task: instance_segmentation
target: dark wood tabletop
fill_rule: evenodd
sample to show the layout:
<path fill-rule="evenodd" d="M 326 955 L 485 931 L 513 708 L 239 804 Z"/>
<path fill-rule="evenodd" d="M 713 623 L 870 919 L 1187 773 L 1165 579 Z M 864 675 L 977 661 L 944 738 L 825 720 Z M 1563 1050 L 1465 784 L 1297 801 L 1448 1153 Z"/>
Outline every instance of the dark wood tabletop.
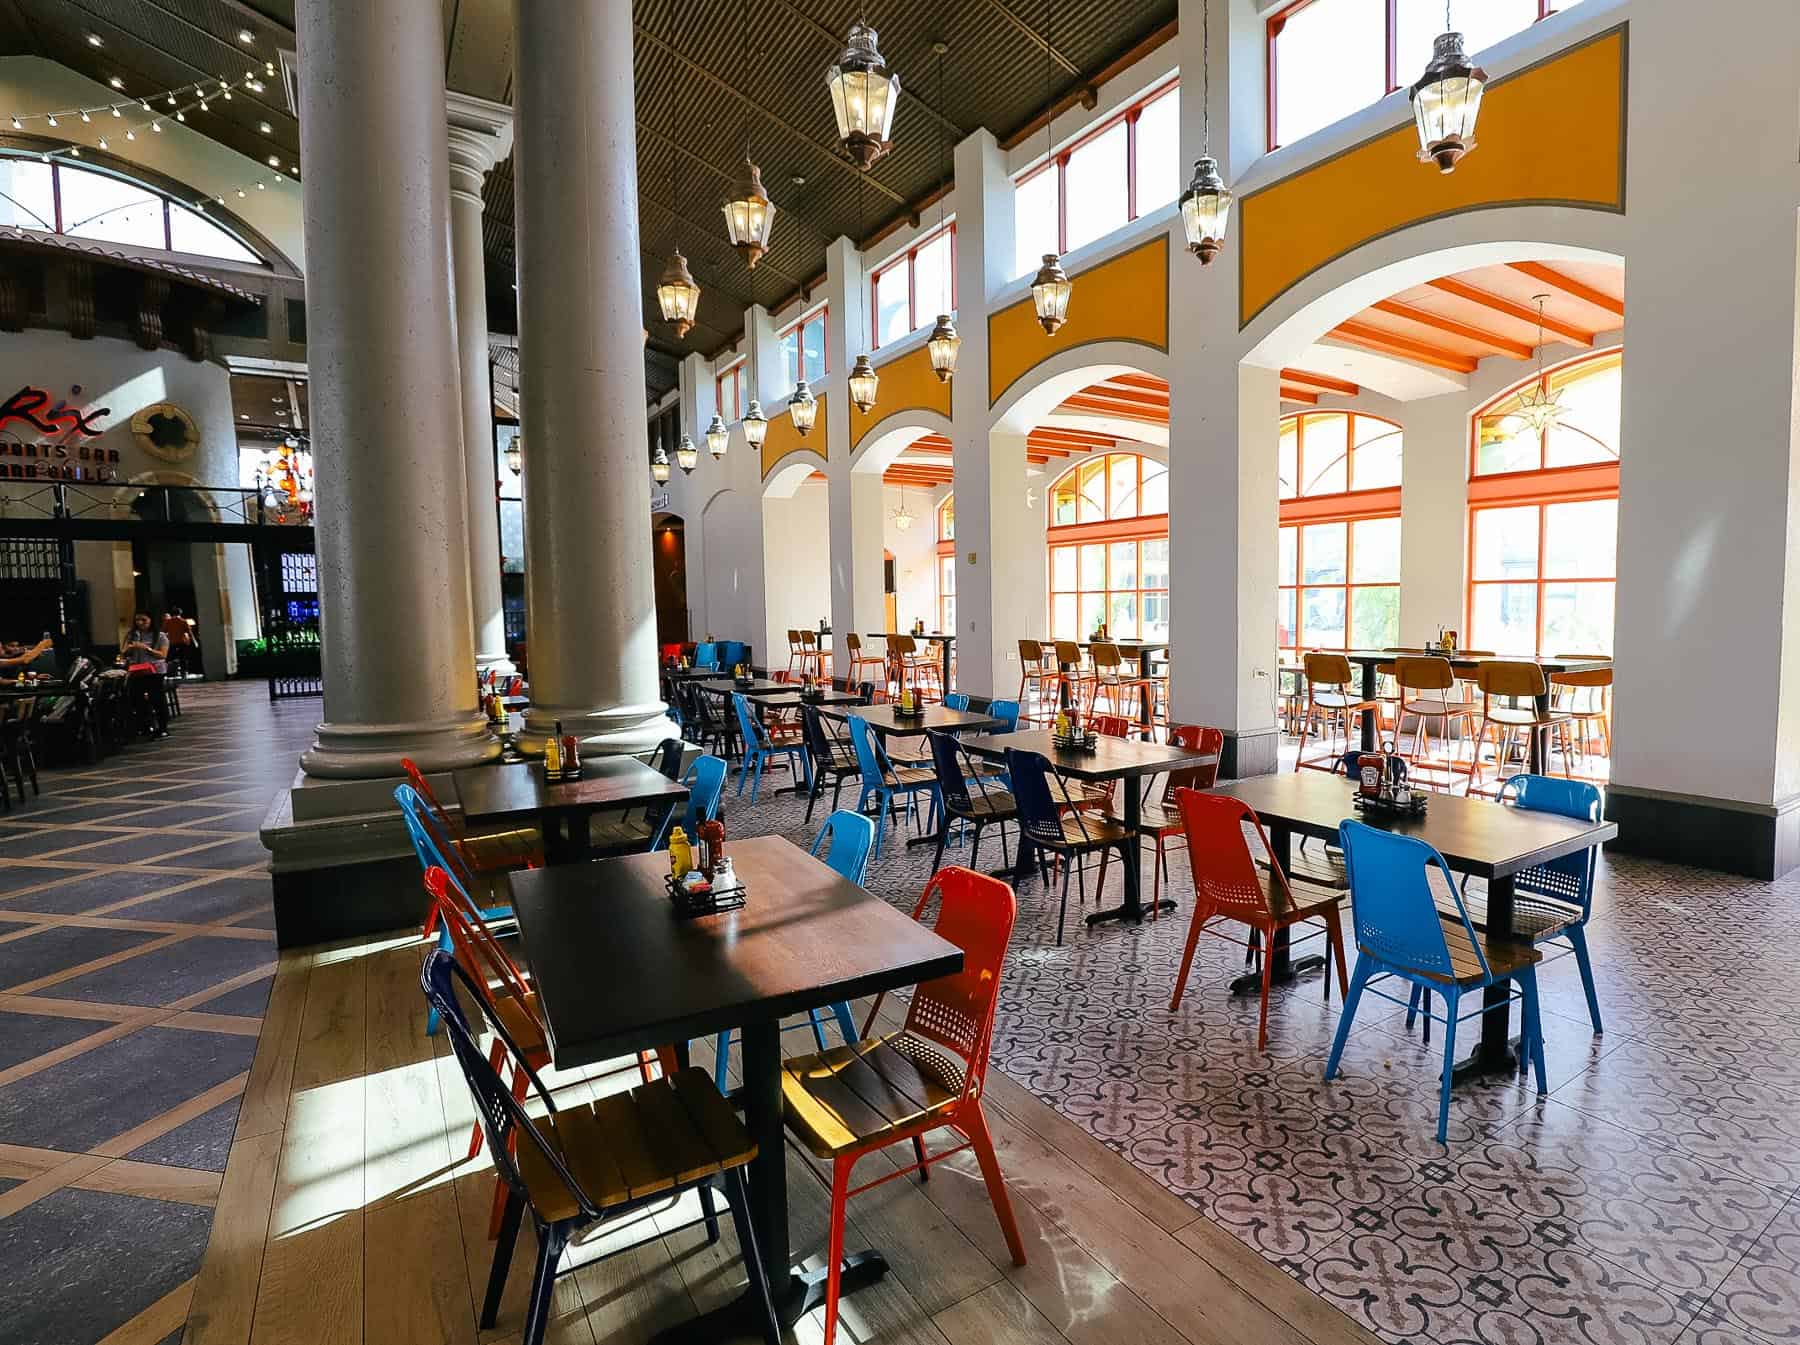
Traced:
<path fill-rule="evenodd" d="M 689 790 L 634 757 L 585 758 L 581 780 L 552 784 L 545 782 L 541 762 L 533 761 L 455 770 L 453 779 L 467 822 L 508 821 L 566 811 L 589 812 L 685 802 Z"/>
<path fill-rule="evenodd" d="M 804 700 L 796 687 L 786 692 L 769 694 L 758 698 L 758 704 L 773 708 L 789 708 L 806 704 L 821 707 L 822 713 L 834 713 L 824 707 L 859 706 L 862 702 L 861 693 L 833 688 L 822 691 L 822 699 Z"/>
<path fill-rule="evenodd" d="M 798 690 L 795 684 L 754 677 L 747 686 L 738 685 L 734 679 L 728 677 L 701 681 L 696 684 L 701 691 L 721 697 L 728 697 L 736 692 L 751 697 L 758 697 Z"/>
<path fill-rule="evenodd" d="M 938 643 L 953 642 L 956 637 L 954 633 L 932 632 L 917 634 L 911 631 L 897 631 L 893 632 L 870 632 L 863 638 L 885 640 L 897 635 L 906 636 L 915 640 Z"/>
<path fill-rule="evenodd" d="M 1613 665 L 1611 658 L 1589 659 L 1543 656 L 1472 654 L 1466 651 L 1444 651 L 1437 649 L 1418 648 L 1413 649 L 1351 650 L 1344 655 L 1351 663 L 1365 667 L 1377 663 L 1390 663 L 1399 658 L 1444 658 L 1458 671 L 1471 671 L 1484 662 L 1520 662 L 1535 663 L 1547 673 L 1605 668 Z"/>
<path fill-rule="evenodd" d="M 1289 771 L 1222 784 L 1212 791 L 1242 799 L 1267 823 L 1280 823 L 1299 834 L 1335 840 L 1341 820 L 1353 818 L 1390 831 L 1420 838 L 1435 847 L 1453 869 L 1488 878 L 1515 874 L 1521 870 L 1613 839 L 1619 833 L 1616 824 L 1602 820 L 1594 823 L 1505 806 L 1494 801 L 1431 793 L 1424 817 L 1402 819 L 1375 814 L 1365 817 L 1352 805 L 1353 784 L 1349 779 L 1317 771 Z"/>
<path fill-rule="evenodd" d="M 988 734 L 963 737 L 960 744 L 974 754 L 1000 760 L 1008 749 L 1041 753 L 1061 775 L 1091 781 L 1138 778 L 1182 768 L 1217 764 L 1218 754 L 1193 751 L 1182 747 L 1100 735 L 1094 752 L 1056 748 L 1051 730 L 1041 730 L 997 735 Z"/>
<path fill-rule="evenodd" d="M 509 875 L 525 947 L 543 1008 L 553 1061 L 559 1069 L 588 1064 L 659 1044 L 705 1036 L 755 1020 L 770 1020 L 960 971 L 962 951 L 778 836 L 731 841 L 726 850 L 747 890 L 745 907 L 717 915 L 678 920 L 665 888 L 668 855 L 656 852 L 571 867 L 528 870 Z"/>
<path fill-rule="evenodd" d="M 877 735 L 902 737 L 923 735 L 927 730 L 965 731 L 970 730 L 986 731 L 1003 726 L 1003 721 L 984 713 L 951 709 L 940 705 L 926 705 L 921 716 L 909 717 L 897 715 L 895 706 L 890 703 L 859 708 L 837 708 L 821 711 L 825 717 L 845 721 L 853 715 L 861 718 Z"/>

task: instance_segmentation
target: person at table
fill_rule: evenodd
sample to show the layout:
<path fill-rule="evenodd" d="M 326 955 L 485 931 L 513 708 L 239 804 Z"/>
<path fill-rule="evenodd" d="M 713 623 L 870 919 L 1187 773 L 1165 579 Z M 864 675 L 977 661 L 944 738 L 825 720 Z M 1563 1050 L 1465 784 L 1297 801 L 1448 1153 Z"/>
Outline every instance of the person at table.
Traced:
<path fill-rule="evenodd" d="M 0 642 L 0 670 L 7 670 L 15 673 L 29 670 L 37 672 L 53 673 L 54 646 L 52 639 L 47 636 L 34 645 L 28 646 L 21 642 L 11 641 Z"/>
<path fill-rule="evenodd" d="M 127 665 L 149 664 L 156 673 L 166 673 L 170 639 L 163 631 L 156 629 L 148 613 L 140 612 L 135 615 L 132 628 L 127 632 L 120 651 Z"/>

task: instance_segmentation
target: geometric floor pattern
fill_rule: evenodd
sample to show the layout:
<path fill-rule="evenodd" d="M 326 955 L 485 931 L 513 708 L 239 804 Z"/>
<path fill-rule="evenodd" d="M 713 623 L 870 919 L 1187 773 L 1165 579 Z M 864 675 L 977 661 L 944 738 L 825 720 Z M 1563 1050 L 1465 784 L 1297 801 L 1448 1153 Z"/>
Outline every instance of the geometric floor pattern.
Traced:
<path fill-rule="evenodd" d="M 0 1268 L 0 1345 L 89 1345 L 111 1338 L 160 1344 L 180 1340 L 276 961 L 269 882 L 257 827 L 318 720 L 317 700 L 271 705 L 261 683 L 184 686 L 183 713 L 164 740 L 131 746 L 95 766 L 40 771 L 42 794 L 0 815 Z"/>
<path fill-rule="evenodd" d="M 1550 1093 L 1542 1098 L 1522 1078 L 1455 1089 L 1446 1146 L 1434 1141 L 1441 1036 L 1428 1048 L 1404 1027 L 1404 1010 L 1366 996 L 1336 1081 L 1323 1083 L 1323 1063 L 1338 1022 L 1338 991 L 1326 1005 L 1318 976 L 1273 993 L 1268 1053 L 1256 1052 L 1256 1000 L 1231 996 L 1227 984 L 1244 970 L 1242 949 L 1205 937 L 1179 1012 L 1168 1009 L 1192 903 L 1184 852 L 1174 849 L 1169 863 L 1178 910 L 1153 924 L 1086 928 L 1072 904 L 1065 946 L 1055 945 L 1057 907 L 1035 878 L 1019 889 L 1020 913 L 1003 987 L 992 1063 L 1373 1333 L 1393 1342 L 1755 1345 L 1800 1341 L 1800 993 L 1789 955 L 1800 919 L 1800 877 L 1768 884 L 1624 857 L 1603 858 L 1589 936 L 1606 1032 L 1593 1034 L 1573 957 L 1564 952 L 1540 968 Z M 735 775 L 726 795 L 731 835 L 777 832 L 810 844 L 803 802 L 766 790 L 756 806 L 735 799 Z M 928 876 L 932 850 L 890 843 L 871 875 L 871 890 L 908 910 Z M 1000 858 L 990 833 L 981 856 L 984 869 Z M 1116 864 L 1105 904 L 1120 896 Z"/>

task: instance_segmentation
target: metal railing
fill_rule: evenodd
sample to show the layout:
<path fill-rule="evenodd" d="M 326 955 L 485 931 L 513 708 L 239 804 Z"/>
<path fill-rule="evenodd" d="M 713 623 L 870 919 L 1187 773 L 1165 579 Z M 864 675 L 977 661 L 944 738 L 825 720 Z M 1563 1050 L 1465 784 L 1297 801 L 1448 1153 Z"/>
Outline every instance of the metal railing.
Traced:
<path fill-rule="evenodd" d="M 234 486 L 179 486 L 109 482 L 49 481 L 0 478 L 0 519 L 135 522 L 163 524 L 216 524 L 309 527 L 312 521 L 297 508 L 268 508 L 258 489 Z"/>

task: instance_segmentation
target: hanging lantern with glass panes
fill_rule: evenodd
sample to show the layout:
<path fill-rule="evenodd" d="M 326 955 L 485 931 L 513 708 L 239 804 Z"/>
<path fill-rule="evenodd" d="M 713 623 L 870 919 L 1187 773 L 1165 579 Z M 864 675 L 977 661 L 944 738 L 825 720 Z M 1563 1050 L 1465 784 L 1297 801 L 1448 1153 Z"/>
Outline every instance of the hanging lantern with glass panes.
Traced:
<path fill-rule="evenodd" d="M 1054 334 L 1066 321 L 1072 286 L 1072 282 L 1063 268 L 1058 255 L 1053 253 L 1043 255 L 1043 265 L 1032 281 L 1031 287 L 1034 309 L 1038 320 L 1047 334 Z"/>
<path fill-rule="evenodd" d="M 803 439 L 812 429 L 816 419 L 817 403 L 806 380 L 802 378 L 797 383 L 788 403 L 790 418 L 796 432 Z"/>
<path fill-rule="evenodd" d="M 721 414 L 715 413 L 704 435 L 710 456 L 716 461 L 722 460 L 728 450 L 729 430 Z"/>
<path fill-rule="evenodd" d="M 691 475 L 698 463 L 698 449 L 689 435 L 683 432 L 679 439 L 676 451 L 676 462 L 685 475 Z"/>
<path fill-rule="evenodd" d="M 760 450 L 766 437 L 768 422 L 757 399 L 752 398 L 746 411 L 741 418 L 741 424 L 748 446 L 753 450 Z"/>
<path fill-rule="evenodd" d="M 866 171 L 890 146 L 891 123 L 901 87 L 898 75 L 889 72 L 877 48 L 877 32 L 859 19 L 851 25 L 844 50 L 827 74 L 839 138 L 851 160 Z"/>
<path fill-rule="evenodd" d="M 1465 51 L 1463 34 L 1449 30 L 1435 38 L 1433 55 L 1423 75 L 1409 90 L 1421 147 L 1418 156 L 1422 162 L 1435 163 L 1442 174 L 1450 174 L 1466 154 L 1476 147 L 1474 134 L 1487 73 L 1471 62 Z M 1446 28 L 1450 23 L 1449 8 L 1446 4 Z"/>
<path fill-rule="evenodd" d="M 673 325 L 677 339 L 684 337 L 694 324 L 701 292 L 689 269 L 687 261 L 677 248 L 656 285 L 656 295 L 663 319 Z"/>
<path fill-rule="evenodd" d="M 1196 162 L 1193 179 L 1180 199 L 1180 211 L 1189 250 L 1205 265 L 1210 263 L 1223 248 L 1234 196 L 1221 179 L 1216 159 L 1204 155 Z"/>
<path fill-rule="evenodd" d="M 960 338 L 950 314 L 940 314 L 927 342 L 928 353 L 931 366 L 940 382 L 948 382 L 955 371 L 960 345 Z"/>
<path fill-rule="evenodd" d="M 867 354 L 858 354 L 847 380 L 850 398 L 859 411 L 865 414 L 871 411 L 876 403 L 879 380 Z"/>
<path fill-rule="evenodd" d="M 651 474 L 654 482 L 659 485 L 667 484 L 670 479 L 671 471 L 670 462 L 665 450 L 660 444 L 654 452 L 651 463 Z"/>

